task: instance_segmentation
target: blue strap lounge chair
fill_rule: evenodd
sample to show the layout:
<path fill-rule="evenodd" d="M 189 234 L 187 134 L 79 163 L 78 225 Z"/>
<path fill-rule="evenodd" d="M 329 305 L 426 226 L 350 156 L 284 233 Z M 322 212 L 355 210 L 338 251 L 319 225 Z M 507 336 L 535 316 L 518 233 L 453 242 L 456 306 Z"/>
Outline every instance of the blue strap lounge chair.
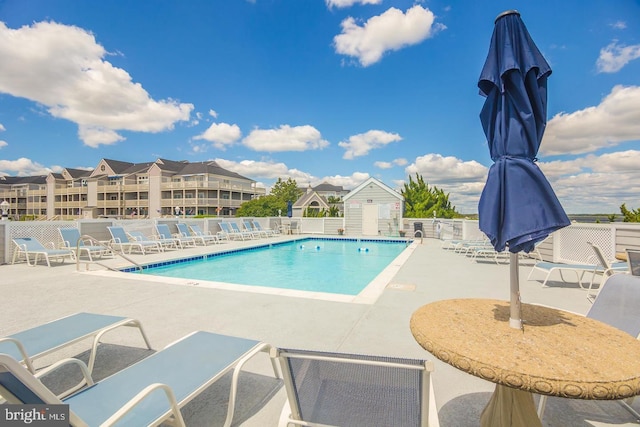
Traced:
<path fill-rule="evenodd" d="M 243 240 L 246 238 L 250 239 L 254 239 L 259 237 L 254 233 L 250 231 L 245 230 L 241 230 L 237 224 L 238 223 L 232 222 L 228 222 L 229 226 L 230 226 L 234 233 L 239 234 L 243 236 Z"/>
<path fill-rule="evenodd" d="M 75 255 L 73 251 L 69 249 L 55 249 L 46 247 L 36 239 L 29 237 L 22 238 L 13 238 L 12 240 L 16 247 L 13 254 L 12 263 L 13 265 L 20 257 L 24 256 L 28 265 L 30 266 L 34 266 L 38 263 L 40 256 L 44 257 L 48 267 L 51 267 L 50 258 L 58 259 L 63 263 L 65 258 L 70 258 L 75 261 Z M 30 257 L 33 256 L 33 263 L 31 263 Z"/>
<path fill-rule="evenodd" d="M 138 241 L 134 239 L 132 240 L 122 227 L 118 226 L 109 226 L 107 227 L 112 237 L 110 245 L 113 249 L 122 251 L 123 253 L 127 248 L 130 254 L 134 249 L 145 255 L 147 250 L 155 250 L 162 253 L 162 246 L 156 241 L 146 240 L 148 241 Z"/>
<path fill-rule="evenodd" d="M 41 382 L 9 356 L 0 354 L 0 389 L 8 403 L 19 404 L 69 404 L 70 424 L 74 426 L 109 426 L 113 425 L 132 426 L 158 425 L 165 421 L 181 426 L 185 425 L 180 409 L 228 372 L 233 371 L 231 389 L 225 426 L 230 426 L 233 417 L 239 373 L 245 362 L 261 351 L 269 351 L 270 345 L 256 341 L 204 332 L 195 332 L 150 356 L 83 390 L 62 400 L 53 395 Z"/>
<path fill-rule="evenodd" d="M 231 228 L 230 224 L 225 222 L 221 222 L 218 224 L 220 228 L 222 233 L 225 235 L 227 240 L 245 240 L 245 236 L 241 233 L 239 233 L 235 231 Z"/>
<path fill-rule="evenodd" d="M 99 343 L 104 334 L 117 328 L 126 326 L 138 328 L 147 347 L 152 348 L 139 320 L 125 317 L 90 313 L 81 312 L 52 321 L 9 336 L 0 338 L 0 353 L 5 353 L 25 365 L 30 372 L 35 373 L 34 361 L 75 343 L 91 338 L 92 344 L 88 362 L 88 368 L 89 374 L 93 371 Z M 82 382 L 76 389 L 83 385 Z"/>
<path fill-rule="evenodd" d="M 93 256 L 101 257 L 108 254 L 111 254 L 111 250 L 107 246 L 93 244 L 96 241 L 86 237 L 82 237 L 79 229 L 74 227 L 75 228 L 58 228 L 64 248 L 74 251 L 76 257 L 81 257 L 84 252 L 86 254 L 90 261 L 93 261 Z"/>
<path fill-rule="evenodd" d="M 181 236 L 180 234 L 173 236 L 167 224 L 156 224 L 155 226 L 159 238 L 164 239 L 174 239 L 177 241 L 180 248 L 184 248 L 186 246 L 196 246 L 196 243 L 193 237 L 185 236 Z"/>
<path fill-rule="evenodd" d="M 138 242 L 148 242 L 150 241 L 161 245 L 162 249 L 178 249 L 179 242 L 175 239 L 168 239 L 158 238 L 156 239 L 150 238 L 140 231 L 130 231 L 126 233 L 134 240 Z"/>
<path fill-rule="evenodd" d="M 391 426 L 438 427 L 439 423 L 431 378 L 433 363 L 429 361 L 389 357 L 286 349 L 276 349 L 273 355 L 279 359 L 288 400 L 283 409 L 279 426 L 286 426 L 290 424 L 309 426 Z"/>
<path fill-rule="evenodd" d="M 206 232 L 201 229 L 198 225 L 194 224 L 189 226 L 190 227 L 195 237 L 196 236 L 201 236 L 207 238 L 209 238 L 206 236 L 212 236 L 216 238 L 219 243 L 222 240 L 228 240 L 227 235 L 221 232 L 216 233 L 215 235 L 208 231 Z"/>
<path fill-rule="evenodd" d="M 264 232 L 269 236 L 274 236 L 278 234 L 280 234 L 279 230 L 275 230 L 270 228 L 263 228 L 259 222 L 255 220 L 253 221 L 252 221 L 254 229 L 258 230 L 260 232 Z"/>
<path fill-rule="evenodd" d="M 183 223 L 177 223 L 176 226 L 181 236 L 190 238 L 197 242 L 201 242 L 203 246 L 205 246 L 210 243 L 218 243 L 218 237 L 211 235 L 198 235 L 194 233 L 192 234 L 189 229 L 188 225 Z"/>

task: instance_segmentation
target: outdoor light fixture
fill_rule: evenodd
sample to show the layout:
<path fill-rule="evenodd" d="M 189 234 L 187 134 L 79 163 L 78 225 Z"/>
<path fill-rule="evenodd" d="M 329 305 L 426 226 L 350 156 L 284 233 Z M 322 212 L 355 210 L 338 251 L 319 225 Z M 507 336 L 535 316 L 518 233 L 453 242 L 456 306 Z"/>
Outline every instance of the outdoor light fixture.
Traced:
<path fill-rule="evenodd" d="M 2 211 L 2 220 L 7 220 L 8 216 L 8 213 L 10 205 L 6 200 L 3 200 L 0 204 L 0 208 Z"/>

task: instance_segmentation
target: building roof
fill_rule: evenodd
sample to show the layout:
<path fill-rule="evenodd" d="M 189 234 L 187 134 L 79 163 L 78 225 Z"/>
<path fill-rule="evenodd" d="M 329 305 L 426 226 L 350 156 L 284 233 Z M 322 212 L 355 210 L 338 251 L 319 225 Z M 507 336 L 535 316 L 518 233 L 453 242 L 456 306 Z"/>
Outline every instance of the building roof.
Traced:
<path fill-rule="evenodd" d="M 403 195 L 394 190 L 376 178 L 371 177 L 364 182 L 347 194 L 343 199 L 345 201 L 353 197 L 363 189 L 369 185 L 373 184 L 379 187 L 393 196 L 400 200 L 404 199 Z"/>
<path fill-rule="evenodd" d="M 46 175 L 28 176 L 11 176 L 5 175 L 0 177 L 0 185 L 6 185 L 29 184 L 46 184 Z"/>
<path fill-rule="evenodd" d="M 323 208 L 328 209 L 329 206 L 325 197 L 320 195 L 316 191 L 312 191 L 302 195 L 293 205 L 293 207 L 298 208 L 302 208 L 306 207 L 310 205 L 313 200 L 318 201 Z"/>
<path fill-rule="evenodd" d="M 76 169 L 70 168 L 65 168 L 65 169 L 70 176 L 75 179 L 80 178 L 86 177 L 90 176 L 93 171 L 93 170 Z M 54 174 L 55 177 L 56 175 L 56 179 L 58 174 Z"/>
<path fill-rule="evenodd" d="M 324 182 L 314 187 L 313 186 L 313 190 L 317 192 L 342 192 L 344 191 L 343 186 L 338 186 L 325 182 Z"/>

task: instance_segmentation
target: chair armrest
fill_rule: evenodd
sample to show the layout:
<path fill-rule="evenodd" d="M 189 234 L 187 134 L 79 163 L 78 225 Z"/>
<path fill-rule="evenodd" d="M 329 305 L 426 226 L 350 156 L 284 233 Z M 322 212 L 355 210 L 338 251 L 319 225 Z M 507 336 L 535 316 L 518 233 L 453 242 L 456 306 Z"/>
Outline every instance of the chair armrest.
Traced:
<path fill-rule="evenodd" d="M 164 391 L 170 407 L 175 419 L 176 425 L 181 426 L 186 426 L 174 394 L 170 387 L 164 384 L 159 383 L 155 383 L 146 387 L 130 400 L 121 408 L 105 421 L 101 426 L 110 426 L 115 424 L 135 407 L 155 391 L 160 390 Z"/>
<path fill-rule="evenodd" d="M 84 386 L 85 384 L 88 386 L 92 386 L 94 382 L 87 366 L 83 361 L 73 358 L 66 358 L 54 363 L 51 365 L 37 372 L 34 376 L 39 379 L 61 367 L 68 365 L 77 365 L 82 373 L 83 379 L 80 383 L 73 387 L 60 393 L 57 397 L 61 399 L 68 396 Z"/>
<path fill-rule="evenodd" d="M 44 245 L 46 246 L 44 247 L 49 246 L 50 249 L 56 249 L 56 247 L 54 242 L 46 242 L 48 243 Z"/>

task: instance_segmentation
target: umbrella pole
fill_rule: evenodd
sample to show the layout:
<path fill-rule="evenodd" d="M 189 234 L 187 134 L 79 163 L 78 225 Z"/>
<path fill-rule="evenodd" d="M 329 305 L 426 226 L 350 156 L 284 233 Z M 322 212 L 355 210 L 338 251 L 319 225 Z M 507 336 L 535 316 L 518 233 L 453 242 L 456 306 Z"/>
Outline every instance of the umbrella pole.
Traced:
<path fill-rule="evenodd" d="M 509 257 L 510 255 L 510 317 L 509 321 L 510 327 L 517 329 L 523 329 L 521 317 L 521 306 L 519 284 L 519 267 L 518 254 L 510 252 Z"/>

